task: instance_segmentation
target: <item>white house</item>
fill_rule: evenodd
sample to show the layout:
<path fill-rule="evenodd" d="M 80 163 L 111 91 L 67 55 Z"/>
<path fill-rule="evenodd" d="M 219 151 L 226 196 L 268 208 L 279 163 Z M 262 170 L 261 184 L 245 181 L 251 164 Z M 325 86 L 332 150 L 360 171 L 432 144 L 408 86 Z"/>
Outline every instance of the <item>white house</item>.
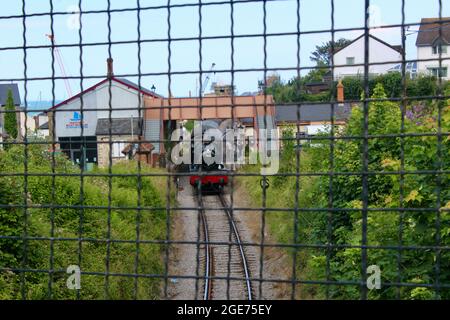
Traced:
<path fill-rule="evenodd" d="M 46 139 L 50 136 L 49 123 L 47 122 L 36 128 L 35 132 L 36 136 L 42 139 Z"/>
<path fill-rule="evenodd" d="M 445 80 L 449 80 L 450 76 L 449 72 L 450 64 L 450 17 L 448 18 L 442 18 L 441 24 L 439 18 L 426 18 L 422 19 L 416 42 L 417 50 L 418 68 L 418 72 L 422 74 L 430 74 L 440 78 L 440 76 Z M 441 57 L 441 64 L 438 62 Z"/>
<path fill-rule="evenodd" d="M 334 71 L 334 79 L 340 79 L 347 76 L 364 76 L 365 52 L 365 38 L 363 34 L 344 47 L 335 51 L 333 55 L 335 68 Z M 403 49 L 399 46 L 393 46 L 372 35 L 369 35 L 369 65 L 369 75 L 376 75 L 388 73 L 393 68 L 400 62 L 402 61 L 402 55 Z"/>
<path fill-rule="evenodd" d="M 48 119 L 48 114 L 47 116 L 46 112 L 41 112 L 33 117 L 33 119 L 35 126 L 35 134 L 40 138 L 48 138 L 50 134 Z"/>

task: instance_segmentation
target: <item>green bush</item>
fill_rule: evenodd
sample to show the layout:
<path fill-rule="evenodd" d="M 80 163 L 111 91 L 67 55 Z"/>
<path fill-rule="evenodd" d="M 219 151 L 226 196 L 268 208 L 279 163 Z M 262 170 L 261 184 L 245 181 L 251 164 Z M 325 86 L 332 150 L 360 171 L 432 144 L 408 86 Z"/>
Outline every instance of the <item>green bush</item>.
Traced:
<path fill-rule="evenodd" d="M 401 98 L 403 95 L 403 89 L 406 88 L 406 95 L 409 97 L 426 97 L 435 96 L 438 91 L 438 82 L 435 76 L 420 75 L 415 79 L 411 79 L 407 76 L 404 83 L 400 72 L 390 72 L 390 73 L 374 76 L 370 76 L 368 80 L 369 93 L 371 96 L 375 93 L 375 89 L 378 84 L 382 84 L 387 98 Z M 329 90 L 318 94 L 308 94 L 305 90 L 305 84 L 313 81 L 317 82 L 322 80 L 319 78 L 324 76 L 323 71 L 313 70 L 309 74 L 303 77 L 296 77 L 285 83 L 280 81 L 275 83 L 270 87 L 266 89 L 267 94 L 274 95 L 274 100 L 278 103 L 305 102 L 331 102 L 336 96 L 336 86 L 338 82 L 331 82 Z M 341 79 L 344 86 L 344 95 L 346 100 L 359 101 L 364 92 L 365 84 L 365 79 L 361 76 L 351 76 Z M 444 90 L 450 86 L 448 81 L 444 81 Z"/>
<path fill-rule="evenodd" d="M 17 115 L 15 106 L 13 98 L 13 94 L 11 90 L 8 90 L 5 111 L 15 111 L 13 112 L 9 112 L 4 115 L 4 127 L 6 132 L 7 132 L 11 139 L 16 139 L 18 136 Z"/>
<path fill-rule="evenodd" d="M 434 246 L 438 238 L 441 246 L 450 246 L 450 177 L 446 174 L 405 174 L 401 177 L 398 173 L 402 168 L 408 172 L 441 170 L 448 171 L 450 167 L 450 139 L 444 136 L 438 145 L 436 136 L 420 136 L 398 137 L 402 131 L 401 110 L 398 103 L 383 101 L 369 102 L 367 134 L 371 136 L 367 141 L 368 171 L 382 173 L 367 175 L 368 182 L 367 244 L 371 246 L 385 247 L 386 249 L 367 249 L 367 265 L 379 265 L 382 272 L 382 283 L 405 282 L 411 284 L 436 283 L 435 267 L 438 260 L 440 265 L 439 283 L 450 283 L 450 253 L 446 251 L 405 249 L 400 252 L 389 248 L 401 244 L 405 247 L 417 247 Z M 296 215 L 299 243 L 313 245 L 330 243 L 343 246 L 329 250 L 321 249 L 297 250 L 298 277 L 303 280 L 324 281 L 361 281 L 361 251 L 363 221 L 362 208 L 363 176 L 356 174 L 331 176 L 303 175 L 298 179 L 294 177 L 269 177 L 274 187 L 267 191 L 267 219 L 270 231 L 278 240 L 288 244 L 294 241 L 294 221 Z M 365 148 L 363 139 L 336 139 L 334 143 L 334 154 L 330 155 L 330 139 L 324 139 L 302 149 L 299 170 L 303 173 L 312 172 L 317 173 L 332 172 L 347 173 L 363 172 L 363 157 Z M 436 133 L 438 129 L 438 110 L 441 109 L 441 132 L 450 132 L 450 107 L 434 101 L 429 109 L 414 105 L 408 106 L 403 128 L 405 133 Z M 359 299 L 360 289 L 359 285 L 318 286 L 300 286 L 303 298 L 325 298 L 328 290 L 329 297 L 335 299 Z M 401 299 L 450 299 L 450 290 L 443 288 L 438 292 L 432 288 L 406 286 L 399 289 Z M 364 136 L 364 111 L 359 107 L 354 107 L 347 125 L 342 130 L 336 129 L 336 135 L 357 137 Z M 297 156 L 287 148 L 281 155 L 280 171 L 294 173 L 297 167 Z M 240 177 L 239 182 L 248 188 L 255 205 L 261 206 L 262 192 L 253 186 L 258 182 L 256 177 Z M 381 290 L 369 291 L 369 299 L 396 299 L 398 289 L 394 286 L 384 285 Z M 383 99 L 387 96 L 381 84 L 376 84 L 372 98 Z M 290 214 L 269 210 L 272 207 L 293 209 Z M 327 211 L 330 206 L 338 211 Z M 295 210 L 296 207 L 311 210 Z M 438 217 L 440 229 L 436 229 Z M 400 211 L 401 207 L 412 210 Z M 255 172 L 255 168 L 245 168 Z"/>
<path fill-rule="evenodd" d="M 11 299 L 20 298 L 20 273 L 13 272 L 18 268 L 27 268 L 41 270 L 50 270 L 50 252 L 53 251 L 53 269 L 58 271 L 53 274 L 52 299 L 69 299 L 76 298 L 76 293 L 66 288 L 67 276 L 64 272 L 69 265 L 80 265 L 82 271 L 91 272 L 105 272 L 107 265 L 106 258 L 109 254 L 109 272 L 120 274 L 162 274 L 163 268 L 160 253 L 164 246 L 157 244 L 139 244 L 139 267 L 135 271 L 135 262 L 137 250 L 136 239 L 137 220 L 140 223 L 140 240 L 165 240 L 165 211 L 160 209 L 164 204 L 164 199 L 156 187 L 161 182 L 151 177 L 141 177 L 141 206 L 149 209 L 136 210 L 138 203 L 138 182 L 136 177 L 111 178 L 111 192 L 109 192 L 109 176 L 84 177 L 81 189 L 81 179 L 78 175 L 73 177 L 29 176 L 26 181 L 23 176 L 15 177 L 4 177 L 0 178 L 0 204 L 7 205 L 17 204 L 17 208 L 0 208 L 0 232 L 1 236 L 18 237 L 0 241 L 0 266 L 14 270 L 0 273 L 0 297 Z M 52 173 L 52 155 L 39 145 L 28 145 L 27 170 L 32 173 Z M 50 297 L 48 288 L 49 274 L 43 273 L 25 273 L 25 296 L 30 299 L 42 299 Z M 15 146 L 6 151 L 0 151 L 0 172 L 24 173 L 25 154 L 22 146 Z M 134 297 L 134 278 L 109 276 L 109 299 L 129 299 Z M 82 287 L 80 294 L 82 299 L 104 299 L 105 276 L 82 275 Z M 141 299 L 159 298 L 160 281 L 156 279 L 139 278 L 136 296 Z M 80 170 L 62 156 L 56 154 L 55 163 L 55 172 L 59 174 L 79 174 Z M 136 164 L 113 166 L 113 172 L 118 173 L 137 174 Z M 22 237 L 26 229 L 28 236 L 37 237 L 53 237 L 57 239 L 52 243 L 46 240 L 23 241 Z M 29 208 L 25 210 L 19 206 L 24 204 L 25 182 L 27 194 L 26 200 Z M 107 237 L 124 242 L 112 242 L 108 245 L 106 241 Z M 81 242 L 76 240 L 79 236 L 97 241 L 85 240 Z M 150 172 L 151 169 L 143 168 L 141 172 Z M 26 258 L 24 256 L 24 247 L 28 248 Z M 96 173 L 108 173 L 99 169 Z M 53 209 L 44 206 L 57 206 Z M 59 240 L 61 238 L 74 240 Z M 108 209 L 109 205 L 115 209 Z"/>
<path fill-rule="evenodd" d="M 368 82 L 370 95 L 374 95 L 376 86 L 380 83 L 383 87 L 387 98 L 400 98 L 403 94 L 403 87 L 406 86 L 406 95 L 409 97 L 423 97 L 434 96 L 437 91 L 437 80 L 435 77 L 422 75 L 413 80 L 409 78 L 405 78 L 405 84 L 403 84 L 401 72 L 392 72 L 386 74 L 370 77 Z M 364 90 L 364 86 L 365 80 L 361 77 L 345 77 L 342 81 L 344 88 L 345 100 L 359 100 Z"/>
<path fill-rule="evenodd" d="M 431 76 L 420 75 L 418 78 L 413 81 L 409 81 L 407 89 L 407 95 L 410 97 L 423 97 L 432 96 L 436 95 L 438 86 L 437 80 L 435 77 Z"/>

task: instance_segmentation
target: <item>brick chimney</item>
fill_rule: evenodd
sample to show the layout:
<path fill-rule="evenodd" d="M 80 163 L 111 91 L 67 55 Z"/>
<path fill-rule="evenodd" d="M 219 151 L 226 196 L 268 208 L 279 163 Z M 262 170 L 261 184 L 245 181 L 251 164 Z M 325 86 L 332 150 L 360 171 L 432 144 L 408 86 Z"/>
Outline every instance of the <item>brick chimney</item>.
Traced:
<path fill-rule="evenodd" d="M 112 58 L 108 58 L 107 61 L 107 76 L 109 79 L 113 77 L 114 77 L 113 64 L 113 60 Z"/>
<path fill-rule="evenodd" d="M 344 103 L 345 98 L 344 95 L 344 85 L 342 84 L 342 80 L 339 80 L 339 81 L 337 85 L 337 102 L 340 103 Z"/>

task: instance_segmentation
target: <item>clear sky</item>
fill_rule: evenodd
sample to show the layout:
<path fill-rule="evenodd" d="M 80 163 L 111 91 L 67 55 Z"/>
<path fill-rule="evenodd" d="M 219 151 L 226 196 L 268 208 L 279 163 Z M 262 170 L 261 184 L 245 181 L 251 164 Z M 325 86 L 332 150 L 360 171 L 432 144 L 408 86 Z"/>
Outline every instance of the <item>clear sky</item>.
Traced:
<path fill-rule="evenodd" d="M 141 40 L 158 39 L 163 41 L 141 43 L 142 73 L 168 73 L 168 39 L 167 8 L 141 10 Z M 3 1 L 0 16 L 0 48 L 23 46 L 23 18 L 5 19 L 6 15 L 22 15 L 22 0 Z M 293 0 L 267 1 L 267 33 L 285 33 L 297 31 L 297 1 Z M 267 68 L 297 67 L 297 36 L 293 35 L 267 36 Z M 263 6 L 262 2 L 238 3 L 234 4 L 234 35 L 263 34 Z M 326 30 L 331 28 L 331 0 L 300 0 L 301 31 L 316 30 Z M 235 38 L 234 68 L 239 69 L 264 68 L 264 37 Z M 230 4 L 217 4 L 202 6 L 202 36 L 229 36 L 231 32 Z M 199 6 L 171 8 L 171 38 L 199 37 Z M 171 60 L 172 72 L 199 70 L 199 40 L 171 41 Z M 217 70 L 231 70 L 231 38 L 202 41 L 203 70 L 207 71 L 214 61 Z M 364 27 L 364 0 L 335 0 L 335 29 Z M 137 41 L 137 11 L 111 13 L 112 41 Z M 372 26 L 401 24 L 401 0 L 371 0 Z M 107 13 L 81 15 L 83 44 L 108 41 Z M 112 45 L 112 52 L 116 74 L 138 74 L 137 43 Z M 107 45 L 83 47 L 83 72 L 85 76 L 102 76 L 106 74 Z M 23 50 L 0 50 L 0 83 L 7 79 L 19 79 L 24 77 Z M 51 53 L 49 48 L 27 49 L 27 77 L 51 77 Z M 77 17 L 72 15 L 58 15 L 54 17 L 56 44 L 78 44 L 80 40 L 77 27 Z M 45 35 L 50 33 L 50 15 L 26 18 L 26 45 L 50 45 Z M 439 0 L 406 0 L 406 23 L 418 23 L 422 17 L 439 17 Z M 171 76 L 171 91 L 174 96 L 186 96 L 198 92 L 198 74 L 184 74 Z M 315 46 L 331 39 L 331 33 L 301 35 L 301 67 L 314 66 L 309 57 Z M 238 94 L 257 90 L 257 81 L 263 78 L 263 72 L 236 72 L 234 80 Z M 43 100 L 52 100 L 51 80 L 28 81 L 28 100 L 38 100 L 41 93 Z M 68 76 L 80 76 L 79 54 L 79 47 L 60 48 Z M 154 84 L 157 93 L 168 96 L 168 75 L 153 75 L 141 77 L 141 84 L 149 89 Z M 50 0 L 26 0 L 26 14 L 50 12 Z M 373 34 L 394 45 L 401 44 L 400 29 L 377 29 Z M 78 7 L 78 0 L 53 0 L 54 12 L 73 11 Z M 407 42 L 407 59 L 416 59 L 415 39 L 417 27 L 412 27 Z M 83 0 L 82 10 L 106 10 L 107 0 Z M 136 8 L 137 1 L 111 0 L 111 9 Z M 62 100 L 68 97 L 62 79 L 56 82 L 56 100 Z M 168 0 L 140 0 L 141 7 L 167 5 Z M 212 81 L 231 83 L 231 74 L 227 72 L 212 76 Z M 337 32 L 336 39 L 343 37 L 352 39 L 360 35 L 363 31 Z M 442 16 L 450 16 L 450 2 L 443 0 Z M 284 81 L 296 75 L 295 71 L 278 71 Z M 80 81 L 71 79 L 70 83 L 74 94 L 80 92 Z M 198 3 L 198 0 L 171 0 L 170 4 Z M 86 79 L 83 84 L 85 88 L 101 80 L 99 79 Z M 24 96 L 23 82 L 20 82 L 21 97 Z M 62 75 L 56 63 L 56 76 Z M 203 4 L 220 0 L 203 0 Z M 137 77 L 127 78 L 137 83 Z"/>

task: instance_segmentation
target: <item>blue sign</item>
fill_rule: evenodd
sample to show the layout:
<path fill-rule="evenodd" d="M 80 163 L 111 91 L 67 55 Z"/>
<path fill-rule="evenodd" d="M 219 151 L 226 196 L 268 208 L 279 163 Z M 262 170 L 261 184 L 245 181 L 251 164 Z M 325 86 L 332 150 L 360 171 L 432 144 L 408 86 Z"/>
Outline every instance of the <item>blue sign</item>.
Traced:
<path fill-rule="evenodd" d="M 88 125 L 81 120 L 81 116 L 79 112 L 74 112 L 73 115 L 73 117 L 67 125 L 66 123 L 66 129 L 81 129 L 82 125 L 84 129 L 88 128 Z"/>
<path fill-rule="evenodd" d="M 72 117 L 71 121 L 81 121 L 81 117 L 79 112 L 74 112 L 73 115 L 73 119 Z"/>

